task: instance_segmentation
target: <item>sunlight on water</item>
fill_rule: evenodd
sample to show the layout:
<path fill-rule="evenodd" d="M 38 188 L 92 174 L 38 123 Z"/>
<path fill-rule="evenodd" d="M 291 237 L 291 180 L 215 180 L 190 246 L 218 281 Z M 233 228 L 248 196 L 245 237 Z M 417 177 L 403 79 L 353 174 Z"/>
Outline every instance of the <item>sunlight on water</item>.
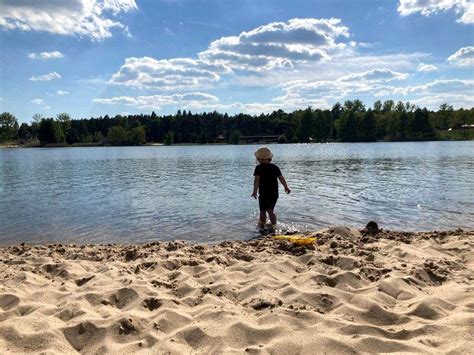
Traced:
<path fill-rule="evenodd" d="M 206 242 L 213 242 L 226 239 L 247 239 L 255 236 L 259 204 L 250 196 L 255 163 L 253 153 L 258 146 L 174 146 L 170 147 L 76 148 L 0 150 L 0 243 L 25 241 L 124 242 L 179 239 Z M 277 145 L 270 146 L 275 155 L 274 162 L 279 165 L 293 192 L 287 196 L 281 190 L 276 210 L 279 220 L 279 228 L 286 230 L 311 230 L 334 224 L 362 226 L 369 220 L 376 220 L 385 229 L 426 230 L 456 228 L 474 228 L 474 142 L 431 142 L 427 143 L 404 143 Z"/>

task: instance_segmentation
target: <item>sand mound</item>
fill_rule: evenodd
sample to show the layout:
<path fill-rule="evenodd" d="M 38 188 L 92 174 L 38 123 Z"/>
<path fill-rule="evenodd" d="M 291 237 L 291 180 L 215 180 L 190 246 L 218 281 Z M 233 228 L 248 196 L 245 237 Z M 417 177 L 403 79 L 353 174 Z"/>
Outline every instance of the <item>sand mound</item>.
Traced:
<path fill-rule="evenodd" d="M 473 346 L 474 279 L 473 232 L 455 231 L 449 232 L 415 233 L 382 231 L 371 227 L 360 231 L 345 227 L 333 227 L 314 233 L 318 239 L 314 245 L 307 247 L 269 238 L 237 242 L 225 242 L 215 245 L 193 245 L 178 241 L 166 243 L 156 242 L 143 245 L 19 245 L 0 249 L 0 353 L 179 353 L 224 353 L 293 354 L 375 352 L 408 352 L 469 353 Z"/>

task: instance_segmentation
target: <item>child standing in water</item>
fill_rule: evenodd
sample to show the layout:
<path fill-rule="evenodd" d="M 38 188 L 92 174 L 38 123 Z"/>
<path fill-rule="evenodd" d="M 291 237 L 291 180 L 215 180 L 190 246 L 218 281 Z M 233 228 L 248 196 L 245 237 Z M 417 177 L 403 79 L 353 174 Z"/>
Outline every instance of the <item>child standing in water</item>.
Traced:
<path fill-rule="evenodd" d="M 271 150 L 267 147 L 261 147 L 255 152 L 255 156 L 260 164 L 256 166 L 254 173 L 254 187 L 252 197 L 257 198 L 257 192 L 260 194 L 258 195 L 260 213 L 258 225 L 260 229 L 264 228 L 266 220 L 266 214 L 268 213 L 272 229 L 274 230 L 276 226 L 277 220 L 274 210 L 278 197 L 278 179 L 285 189 L 285 193 L 289 194 L 290 190 L 285 179 L 282 175 L 278 166 L 271 163 L 273 156 Z"/>

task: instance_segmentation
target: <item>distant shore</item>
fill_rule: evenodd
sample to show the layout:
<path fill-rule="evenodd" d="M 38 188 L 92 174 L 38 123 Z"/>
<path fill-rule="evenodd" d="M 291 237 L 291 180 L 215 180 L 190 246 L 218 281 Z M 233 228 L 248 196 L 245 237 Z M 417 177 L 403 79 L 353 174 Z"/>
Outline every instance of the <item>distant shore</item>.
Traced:
<path fill-rule="evenodd" d="M 474 231 L 414 232 L 389 231 L 366 228 L 362 230 L 340 226 L 311 233 L 316 239 L 314 244 L 306 246 L 268 237 L 247 241 L 226 241 L 213 245 L 192 244 L 179 241 L 121 245 L 23 244 L 0 248 L 2 282 L 0 286 L 0 353 L 46 352 L 51 353 L 91 352 L 130 353 L 138 352 L 205 353 L 310 353 L 323 348 L 329 353 L 374 352 L 445 352 L 468 353 L 474 345 L 472 330 L 474 295 Z"/>
<path fill-rule="evenodd" d="M 42 144 L 18 144 L 0 144 L 0 149 L 27 148 L 63 148 L 86 147 L 136 147 L 137 145 L 124 145 L 118 146 L 100 143 L 77 143 L 73 144 L 61 143 L 41 145 Z M 469 141 L 473 141 L 474 137 L 469 139 L 449 139 L 427 140 L 415 140 L 393 141 L 360 142 L 325 142 L 328 143 L 360 143 L 364 144 L 375 143 L 420 142 L 448 142 Z M 169 145 L 162 143 L 146 143 L 138 146 L 142 147 L 145 146 L 205 146 L 234 145 L 229 143 L 177 143 Z M 270 143 L 242 143 L 236 145 L 255 145 L 270 144 Z M 321 142 L 307 143 L 310 144 L 324 144 Z M 293 144 L 291 143 L 271 143 L 273 144 Z"/>

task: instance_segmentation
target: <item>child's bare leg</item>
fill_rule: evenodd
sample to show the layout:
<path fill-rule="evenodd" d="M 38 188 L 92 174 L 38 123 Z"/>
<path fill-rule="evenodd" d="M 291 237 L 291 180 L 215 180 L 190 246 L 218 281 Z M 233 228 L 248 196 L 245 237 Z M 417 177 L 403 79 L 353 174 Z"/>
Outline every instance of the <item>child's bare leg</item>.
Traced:
<path fill-rule="evenodd" d="M 274 225 L 277 223 L 277 218 L 274 212 L 273 213 L 273 209 L 270 209 L 266 211 L 268 212 L 271 224 Z"/>
<path fill-rule="evenodd" d="M 266 211 L 260 211 L 259 223 L 260 225 L 264 225 L 266 221 Z"/>

